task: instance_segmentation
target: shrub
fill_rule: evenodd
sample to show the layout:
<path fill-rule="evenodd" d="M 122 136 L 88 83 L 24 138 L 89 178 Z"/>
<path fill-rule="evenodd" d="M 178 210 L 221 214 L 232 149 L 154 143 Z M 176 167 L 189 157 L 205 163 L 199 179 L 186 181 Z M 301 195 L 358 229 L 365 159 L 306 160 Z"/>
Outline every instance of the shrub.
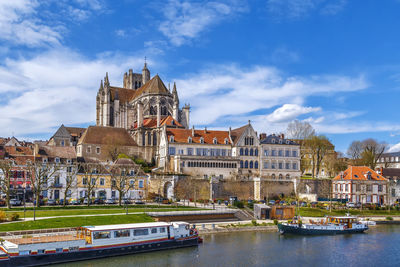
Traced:
<path fill-rule="evenodd" d="M 277 219 L 273 219 L 275 220 L 273 221 L 276 226 L 278 224 L 278 220 Z"/>
<path fill-rule="evenodd" d="M 244 208 L 244 206 L 243 202 L 239 201 L 234 201 L 233 205 L 238 208 Z"/>
<path fill-rule="evenodd" d="M 247 205 L 250 209 L 253 209 L 254 207 L 254 203 L 252 202 L 248 202 Z"/>
<path fill-rule="evenodd" d="M 19 214 L 15 213 L 12 213 L 10 217 L 10 220 L 13 221 L 17 221 L 19 218 Z"/>
<path fill-rule="evenodd" d="M 255 226 L 259 225 L 258 224 L 256 220 L 252 220 L 251 223 Z"/>
<path fill-rule="evenodd" d="M 386 220 L 391 221 L 393 220 L 393 217 L 388 216 L 387 218 L 386 216 Z"/>
<path fill-rule="evenodd" d="M 0 222 L 6 221 L 7 217 L 5 212 L 4 211 L 0 211 Z"/>

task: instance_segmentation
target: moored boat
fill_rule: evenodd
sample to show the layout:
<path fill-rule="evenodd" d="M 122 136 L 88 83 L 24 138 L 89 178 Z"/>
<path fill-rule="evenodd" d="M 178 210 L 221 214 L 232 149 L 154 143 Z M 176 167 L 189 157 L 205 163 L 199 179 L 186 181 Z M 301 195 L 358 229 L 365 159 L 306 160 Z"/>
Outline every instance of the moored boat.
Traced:
<path fill-rule="evenodd" d="M 328 216 L 318 221 L 312 221 L 311 219 L 309 224 L 304 224 L 299 220 L 294 220 L 286 223 L 282 223 L 278 224 L 278 229 L 281 234 L 285 234 L 288 233 L 292 234 L 309 235 L 331 235 L 340 234 L 361 233 L 368 230 L 368 226 L 359 222 L 357 217 L 351 216 Z"/>
<path fill-rule="evenodd" d="M 0 256 L 0 266 L 38 266 L 50 264 L 92 259 L 151 251 L 192 246 L 198 245 L 199 236 L 197 230 L 185 222 L 174 222 L 170 223 L 162 222 L 156 222 L 152 223 L 124 224 L 116 225 L 94 226 L 84 226 L 79 228 L 75 231 L 68 232 L 63 234 L 30 236 L 20 236 L 6 237 L 0 246 L 1 251 Z"/>

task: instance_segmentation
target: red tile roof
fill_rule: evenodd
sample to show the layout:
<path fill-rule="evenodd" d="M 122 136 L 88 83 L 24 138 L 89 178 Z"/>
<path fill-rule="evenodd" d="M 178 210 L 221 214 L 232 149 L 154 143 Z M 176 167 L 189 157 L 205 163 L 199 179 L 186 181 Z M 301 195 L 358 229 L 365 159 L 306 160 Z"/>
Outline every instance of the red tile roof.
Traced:
<path fill-rule="evenodd" d="M 383 181 L 388 180 L 371 169 L 365 166 L 351 166 L 343 172 L 343 178 L 341 173 L 332 180 L 368 180 L 368 172 L 370 172 L 371 176 L 371 180 Z"/>
<path fill-rule="evenodd" d="M 188 143 L 189 136 L 190 137 L 192 137 L 192 143 L 201 143 L 199 138 L 203 137 L 204 139 L 204 143 L 207 144 L 214 144 L 213 140 L 214 140 L 215 137 L 217 140 L 217 144 L 225 144 L 225 139 L 229 140 L 228 141 L 228 144 L 232 144 L 229 138 L 229 132 L 227 131 L 221 131 L 205 130 L 179 129 L 167 128 L 167 133 L 168 141 L 170 141 L 170 137 L 174 135 L 174 142 L 179 143 Z M 194 131 L 194 135 L 192 135 L 192 131 Z"/>
<path fill-rule="evenodd" d="M 160 122 L 160 126 L 166 125 L 169 126 L 174 126 L 182 128 L 184 127 L 177 121 L 172 118 L 170 115 L 162 118 L 161 118 Z M 157 127 L 157 120 L 158 119 L 154 118 L 143 119 L 143 126 L 147 128 L 153 128 Z M 137 128 L 137 123 L 135 123 L 133 128 Z"/>

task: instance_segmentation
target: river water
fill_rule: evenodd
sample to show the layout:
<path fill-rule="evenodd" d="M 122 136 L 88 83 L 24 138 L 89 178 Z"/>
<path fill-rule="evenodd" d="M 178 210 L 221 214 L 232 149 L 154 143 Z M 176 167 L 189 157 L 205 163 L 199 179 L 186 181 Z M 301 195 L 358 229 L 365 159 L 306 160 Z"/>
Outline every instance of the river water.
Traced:
<path fill-rule="evenodd" d="M 298 236 L 280 235 L 276 232 L 245 232 L 204 235 L 204 243 L 196 247 L 146 253 L 65 264 L 53 266 L 83 267 L 111 267 L 134 266 L 202 266 L 210 267 L 215 266 L 337 266 L 400 266 L 400 226 L 377 226 L 371 228 L 367 233 L 361 234 L 329 236 Z"/>

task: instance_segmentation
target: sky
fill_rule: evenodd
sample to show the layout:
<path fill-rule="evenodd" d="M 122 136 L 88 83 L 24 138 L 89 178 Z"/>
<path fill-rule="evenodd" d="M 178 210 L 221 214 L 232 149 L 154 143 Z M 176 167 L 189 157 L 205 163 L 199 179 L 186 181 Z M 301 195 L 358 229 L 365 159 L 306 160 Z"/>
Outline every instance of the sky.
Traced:
<path fill-rule="evenodd" d="M 372 138 L 390 145 L 391 151 L 400 151 L 400 122 L 398 116 L 400 93 L 400 0 L 245 0 L 189 1 L 171 0 L 151 1 L 129 0 L 0 0 L 0 136 L 13 136 L 30 140 L 50 138 L 61 124 L 82 127 L 95 124 L 95 98 L 101 81 L 108 71 L 111 85 L 122 86 L 123 73 L 132 68 L 134 72 L 141 72 L 145 56 L 152 76 L 158 73 L 165 84 L 176 82 L 181 104 L 191 103 L 191 124 L 198 128 L 204 127 L 222 129 L 239 127 L 251 122 L 256 131 L 269 134 L 285 132 L 288 123 L 296 119 L 309 122 L 319 134 L 327 135 L 338 151 L 345 152 L 352 141 Z"/>

